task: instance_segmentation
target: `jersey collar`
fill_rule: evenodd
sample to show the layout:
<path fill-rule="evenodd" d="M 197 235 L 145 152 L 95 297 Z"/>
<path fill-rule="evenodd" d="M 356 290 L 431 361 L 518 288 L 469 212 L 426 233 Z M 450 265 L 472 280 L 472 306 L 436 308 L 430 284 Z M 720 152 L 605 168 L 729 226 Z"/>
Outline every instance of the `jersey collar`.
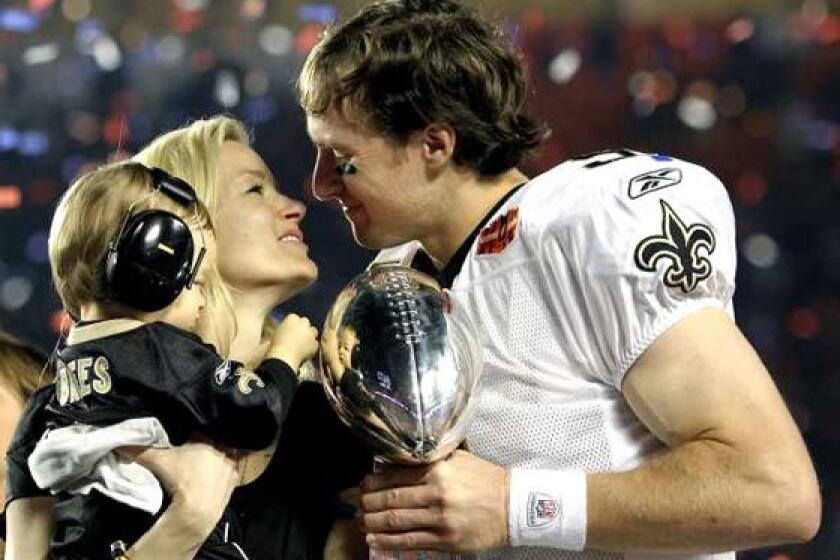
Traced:
<path fill-rule="evenodd" d="M 143 326 L 145 323 L 132 319 L 111 319 L 109 320 L 89 322 L 73 326 L 68 334 L 66 341 L 67 345 L 74 345 L 90 341 L 96 339 L 123 333 Z"/>
<path fill-rule="evenodd" d="M 527 183 L 521 183 L 505 194 L 489 211 L 463 242 L 443 269 L 439 271 L 435 268 L 431 259 L 423 249 L 418 250 L 411 264 L 412 268 L 435 277 L 443 288 L 450 288 L 461 269 L 466 258 L 476 238 L 484 226 L 509 199 Z"/>

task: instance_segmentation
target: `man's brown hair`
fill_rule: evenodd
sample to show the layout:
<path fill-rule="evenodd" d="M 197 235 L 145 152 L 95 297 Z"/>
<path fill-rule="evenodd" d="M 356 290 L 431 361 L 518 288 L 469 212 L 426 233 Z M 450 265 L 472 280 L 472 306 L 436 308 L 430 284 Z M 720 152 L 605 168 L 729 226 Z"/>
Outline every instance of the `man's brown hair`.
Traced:
<path fill-rule="evenodd" d="M 298 82 L 298 93 L 301 104 L 308 114 L 321 115 L 333 109 L 351 108 L 370 129 L 399 142 L 405 142 L 411 134 L 433 123 L 447 123 L 456 130 L 455 163 L 470 167 L 483 176 L 497 175 L 518 165 L 525 154 L 537 146 L 546 134 L 546 129 L 527 114 L 525 108 L 528 87 L 516 50 L 499 28 L 480 19 L 474 11 L 453 0 L 383 0 L 367 6 L 346 23 L 328 30 L 306 60 Z"/>

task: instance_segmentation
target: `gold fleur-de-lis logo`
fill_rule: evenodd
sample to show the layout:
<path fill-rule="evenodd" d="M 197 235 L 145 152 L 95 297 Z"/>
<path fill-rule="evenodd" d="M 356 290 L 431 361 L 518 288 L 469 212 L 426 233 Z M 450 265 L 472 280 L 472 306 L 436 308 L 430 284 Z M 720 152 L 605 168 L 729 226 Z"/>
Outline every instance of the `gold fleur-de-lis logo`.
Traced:
<path fill-rule="evenodd" d="M 258 388 L 264 388 L 266 383 L 255 373 L 243 367 L 239 367 L 234 374 L 237 379 L 237 388 L 241 393 L 246 395 L 252 392 L 254 388 L 251 383 Z"/>
<path fill-rule="evenodd" d="M 703 224 L 693 224 L 687 227 L 676 213 L 664 200 L 660 200 L 663 213 L 662 233 L 643 239 L 636 248 L 634 256 L 636 264 L 642 270 L 654 272 L 660 259 L 671 261 L 662 280 L 668 287 L 679 288 L 685 293 L 694 290 L 698 283 L 711 275 L 712 266 L 707 256 L 711 255 L 715 248 L 715 238 L 711 229 Z"/>

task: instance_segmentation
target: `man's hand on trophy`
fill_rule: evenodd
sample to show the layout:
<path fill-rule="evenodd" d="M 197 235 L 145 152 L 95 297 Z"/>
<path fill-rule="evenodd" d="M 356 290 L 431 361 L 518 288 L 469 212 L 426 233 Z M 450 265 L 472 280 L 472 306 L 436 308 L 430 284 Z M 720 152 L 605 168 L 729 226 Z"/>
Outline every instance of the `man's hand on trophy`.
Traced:
<path fill-rule="evenodd" d="M 508 540 L 508 498 L 509 476 L 505 469 L 461 450 L 457 450 L 446 459 L 429 465 L 414 467 L 389 465 L 382 472 L 368 475 L 362 483 L 362 509 L 361 528 L 367 533 L 368 546 L 388 550 L 440 550 L 454 552 L 474 552 L 505 545 Z"/>

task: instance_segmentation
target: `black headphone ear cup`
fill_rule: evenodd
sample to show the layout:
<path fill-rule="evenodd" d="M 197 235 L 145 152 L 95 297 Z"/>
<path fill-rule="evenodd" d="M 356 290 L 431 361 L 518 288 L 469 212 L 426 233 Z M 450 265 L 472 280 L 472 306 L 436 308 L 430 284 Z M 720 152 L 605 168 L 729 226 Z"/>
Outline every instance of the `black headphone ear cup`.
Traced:
<path fill-rule="evenodd" d="M 110 297 L 117 302 L 138 310 L 149 312 L 162 309 L 173 302 L 191 279 L 194 248 L 192 234 L 184 221 L 174 214 L 160 210 L 148 210 L 127 218 L 117 237 L 110 243 L 104 266 L 105 283 Z"/>

